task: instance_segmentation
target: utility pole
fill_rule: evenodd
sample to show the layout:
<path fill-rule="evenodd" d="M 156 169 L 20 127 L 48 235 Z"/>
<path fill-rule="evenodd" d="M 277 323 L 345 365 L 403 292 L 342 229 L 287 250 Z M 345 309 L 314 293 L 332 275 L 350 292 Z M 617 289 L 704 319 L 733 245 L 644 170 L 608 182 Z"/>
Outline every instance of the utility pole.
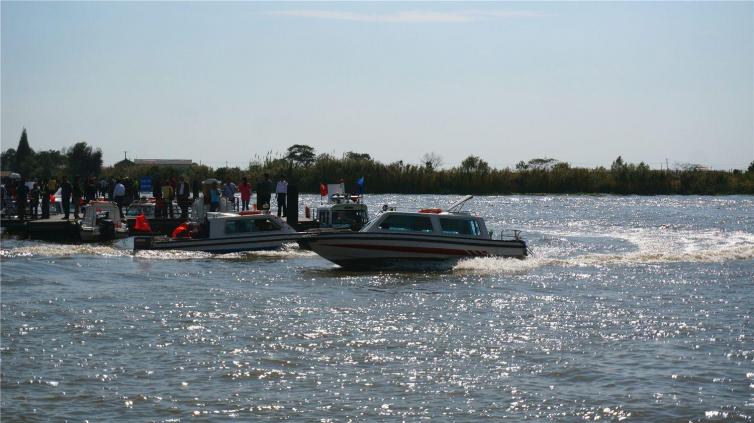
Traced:
<path fill-rule="evenodd" d="M 669 172 L 669 169 L 668 158 L 665 159 L 666 163 L 666 171 Z"/>

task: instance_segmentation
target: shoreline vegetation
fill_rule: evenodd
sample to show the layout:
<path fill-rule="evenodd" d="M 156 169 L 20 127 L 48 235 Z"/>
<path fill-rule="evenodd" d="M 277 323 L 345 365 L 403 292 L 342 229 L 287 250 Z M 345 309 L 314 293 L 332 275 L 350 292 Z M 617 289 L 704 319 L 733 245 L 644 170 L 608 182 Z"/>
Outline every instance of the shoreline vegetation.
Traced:
<path fill-rule="evenodd" d="M 397 162 L 383 163 L 373 159 L 366 153 L 347 152 L 340 158 L 326 153 L 318 154 L 311 146 L 298 144 L 289 147 L 283 155 L 275 156 L 270 152 L 264 159 L 251 160 L 247 167 L 212 167 L 196 164 L 182 167 L 150 165 L 138 165 L 126 158 L 110 167 L 103 167 L 101 150 L 80 142 L 66 149 L 35 152 L 30 148 L 25 128 L 16 149 L 10 148 L 1 153 L 0 169 L 18 173 L 26 179 L 45 179 L 52 176 L 87 177 L 91 176 L 139 179 L 146 176 L 162 179 L 182 175 L 192 180 L 210 178 L 240 180 L 245 176 L 256 182 L 266 172 L 275 178 L 283 174 L 303 193 L 317 193 L 321 183 L 333 183 L 344 180 L 348 192 L 357 192 L 357 179 L 364 178 L 365 193 L 502 195 L 509 194 L 607 194 L 630 195 L 717 195 L 754 194 L 754 160 L 746 169 L 710 170 L 698 165 L 681 165 L 674 169 L 655 170 L 644 163 L 627 163 L 619 156 L 610 167 L 583 168 L 550 158 L 539 158 L 519 162 L 515 168 L 495 169 L 483 159 L 472 155 L 463 160 L 459 166 L 442 168 L 442 158 L 434 153 L 426 153 L 419 164 Z"/>

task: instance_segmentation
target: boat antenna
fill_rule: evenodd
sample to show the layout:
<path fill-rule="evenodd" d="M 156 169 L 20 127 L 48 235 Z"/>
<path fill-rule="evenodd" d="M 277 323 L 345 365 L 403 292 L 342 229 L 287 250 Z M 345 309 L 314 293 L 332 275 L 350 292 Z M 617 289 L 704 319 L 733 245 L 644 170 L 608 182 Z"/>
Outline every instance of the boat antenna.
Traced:
<path fill-rule="evenodd" d="M 463 197 L 463 198 L 456 202 L 451 205 L 447 210 L 450 213 L 456 213 L 460 212 L 465 203 L 473 198 L 473 195 L 467 195 Z"/>

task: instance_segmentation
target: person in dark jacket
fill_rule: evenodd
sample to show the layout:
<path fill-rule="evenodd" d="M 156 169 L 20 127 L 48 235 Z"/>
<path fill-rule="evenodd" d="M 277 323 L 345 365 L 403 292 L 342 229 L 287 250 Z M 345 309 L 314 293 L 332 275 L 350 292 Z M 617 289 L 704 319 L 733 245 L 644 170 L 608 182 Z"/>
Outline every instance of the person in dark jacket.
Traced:
<path fill-rule="evenodd" d="M 28 199 L 29 190 L 25 183 L 25 179 L 21 179 L 17 188 L 16 189 L 16 207 L 19 221 L 24 221 Z"/>
<path fill-rule="evenodd" d="M 259 183 L 257 191 L 257 210 L 265 210 L 264 206 L 267 205 L 267 211 L 270 207 L 271 195 L 274 189 L 273 183 L 269 176 L 266 172 L 263 176 L 264 180 Z"/>
<path fill-rule="evenodd" d="M 97 196 L 97 184 L 96 179 L 92 176 L 87 183 L 85 188 L 84 199 L 86 203 L 96 200 Z"/>
<path fill-rule="evenodd" d="M 83 192 L 81 186 L 81 182 L 78 177 L 75 177 L 73 181 L 72 188 L 72 200 L 74 219 L 79 219 L 79 213 L 81 202 Z"/>
<path fill-rule="evenodd" d="M 63 220 L 69 220 L 71 195 L 72 191 L 72 186 L 67 177 L 63 176 L 60 184 L 61 194 L 61 201 L 64 215 Z"/>
<path fill-rule="evenodd" d="M 48 183 L 46 179 L 41 180 L 39 187 L 41 199 L 41 218 L 46 219 L 50 217 L 50 196 Z"/>
<path fill-rule="evenodd" d="M 32 188 L 29 194 L 29 203 L 30 215 L 31 219 L 37 219 L 39 216 L 40 191 L 37 183 L 35 183 Z"/>

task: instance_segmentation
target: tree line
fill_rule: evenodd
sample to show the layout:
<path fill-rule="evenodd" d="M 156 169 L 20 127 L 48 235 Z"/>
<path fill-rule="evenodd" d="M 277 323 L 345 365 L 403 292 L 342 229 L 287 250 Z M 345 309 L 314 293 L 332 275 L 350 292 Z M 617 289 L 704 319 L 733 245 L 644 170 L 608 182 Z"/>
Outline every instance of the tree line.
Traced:
<path fill-rule="evenodd" d="M 246 168 L 234 167 L 213 168 L 196 164 L 185 168 L 137 165 L 127 159 L 108 167 L 102 167 L 102 152 L 82 142 L 62 151 L 49 151 L 35 152 L 30 148 L 25 129 L 17 149 L 9 149 L 2 153 L 2 169 L 16 171 L 28 178 L 46 178 L 65 174 L 71 177 L 129 177 L 136 180 L 145 176 L 162 179 L 181 175 L 193 180 L 211 178 L 238 181 L 244 176 L 253 182 L 261 179 L 263 174 L 268 173 L 274 178 L 283 175 L 302 192 L 317 193 L 321 184 L 344 181 L 349 191 L 356 191 L 356 181 L 364 176 L 366 192 L 375 193 L 479 194 L 523 194 L 536 193 L 664 195 L 675 194 L 687 195 L 754 194 L 754 161 L 744 170 L 709 170 L 699 166 L 687 165 L 675 170 L 654 170 L 644 163 L 635 164 L 626 162 L 619 156 L 610 167 L 583 168 L 550 158 L 538 158 L 519 162 L 514 169 L 495 169 L 479 156 L 469 155 L 457 167 L 441 168 L 442 160 L 436 153 L 427 153 L 418 165 L 401 161 L 383 163 L 374 159 L 367 153 L 348 152 L 339 157 L 327 153 L 317 154 L 313 147 L 301 144 L 291 145 L 284 154 L 277 156 L 270 154 L 263 158 L 251 161 Z"/>

